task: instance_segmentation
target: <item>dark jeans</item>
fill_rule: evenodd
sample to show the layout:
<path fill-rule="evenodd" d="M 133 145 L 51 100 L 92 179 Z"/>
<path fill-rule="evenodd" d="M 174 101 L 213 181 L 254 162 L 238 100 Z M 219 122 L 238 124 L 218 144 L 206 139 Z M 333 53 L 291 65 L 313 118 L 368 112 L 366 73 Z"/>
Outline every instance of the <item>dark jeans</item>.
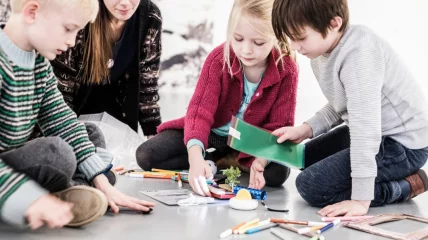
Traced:
<path fill-rule="evenodd" d="M 145 142 L 137 148 L 136 156 L 137 162 L 142 169 L 149 170 L 153 168 L 170 169 L 189 169 L 187 148 L 184 143 L 184 130 L 167 130 L 160 133 L 153 138 Z M 278 187 L 284 183 L 288 177 L 290 172 L 289 168 L 275 163 L 271 163 L 265 168 L 264 175 L 267 186 Z M 227 146 L 227 137 L 221 137 L 212 132 L 210 133 L 208 149 L 212 147 L 217 149 L 211 154 L 207 153 L 205 159 L 216 161 L 225 156 L 234 152 L 235 150 Z"/>
<path fill-rule="evenodd" d="M 325 134 L 306 143 L 305 156 L 305 168 L 298 176 L 296 180 L 296 186 L 298 191 L 305 200 L 313 206 L 321 207 L 343 201 L 351 199 L 352 186 L 350 156 L 350 139 L 349 128 L 346 126 L 341 126 Z M 376 159 L 377 165 L 377 176 L 375 180 L 375 187 L 374 198 L 371 203 L 371 206 L 379 206 L 397 201 L 401 195 L 401 189 L 397 181 L 403 179 L 407 176 L 412 174 L 424 166 L 428 157 L 428 148 L 415 150 L 406 148 L 403 145 L 388 137 L 383 137 Z"/>
<path fill-rule="evenodd" d="M 44 137 L 37 138 L 27 143 L 23 146 L 19 148 L 5 152 L 0 154 L 0 158 L 8 165 L 18 172 L 24 173 L 50 192 L 57 192 L 65 189 L 73 185 L 90 185 L 85 179 L 83 174 L 77 171 L 77 163 L 74 151 L 70 145 L 59 137 Z M 99 146 L 105 146 L 104 137 L 100 129 L 93 124 L 86 124 L 87 129 L 90 133 L 89 138 Z"/>

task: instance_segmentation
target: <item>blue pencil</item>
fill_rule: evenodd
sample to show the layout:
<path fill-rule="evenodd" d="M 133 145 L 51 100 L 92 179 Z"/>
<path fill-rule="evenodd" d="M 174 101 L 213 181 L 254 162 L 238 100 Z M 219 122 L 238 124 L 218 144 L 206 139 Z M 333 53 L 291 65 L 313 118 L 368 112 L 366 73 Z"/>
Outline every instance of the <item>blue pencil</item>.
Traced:
<path fill-rule="evenodd" d="M 270 224 L 258 227 L 256 227 L 249 229 L 244 233 L 249 234 L 250 234 L 258 232 L 274 227 L 278 226 L 278 224 L 272 223 L 270 223 Z"/>
<path fill-rule="evenodd" d="M 336 225 L 340 223 L 340 219 L 337 219 L 335 220 L 322 228 L 319 230 L 317 230 L 317 233 L 320 234 L 331 228 Z"/>

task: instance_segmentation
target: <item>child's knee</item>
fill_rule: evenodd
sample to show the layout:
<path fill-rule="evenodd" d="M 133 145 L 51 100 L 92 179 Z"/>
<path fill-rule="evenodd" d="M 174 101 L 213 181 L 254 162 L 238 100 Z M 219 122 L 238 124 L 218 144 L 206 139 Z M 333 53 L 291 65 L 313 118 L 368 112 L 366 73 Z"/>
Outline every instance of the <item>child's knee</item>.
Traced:
<path fill-rule="evenodd" d="M 290 170 L 288 167 L 284 166 L 274 163 L 270 163 L 266 168 L 264 172 L 264 176 L 266 183 L 267 186 L 272 187 L 279 187 L 283 185 L 284 183 L 288 178 L 290 174 Z"/>
<path fill-rule="evenodd" d="M 47 137 L 43 139 L 44 145 L 44 151 L 45 157 L 52 166 L 53 167 L 67 174 L 71 178 L 76 170 L 77 164 L 76 157 L 72 147 L 69 144 L 59 137 Z"/>
<path fill-rule="evenodd" d="M 155 156 L 154 150 L 149 141 L 146 141 L 146 142 L 142 144 L 137 148 L 136 155 L 137 164 L 143 169 L 145 170 L 149 170 L 152 169 L 154 158 L 154 154 Z"/>
<path fill-rule="evenodd" d="M 85 122 L 86 131 L 87 131 L 89 139 L 95 146 L 95 147 L 104 148 L 105 150 L 106 146 L 105 139 L 104 135 L 102 131 L 98 126 L 93 123 L 87 122 Z"/>
<path fill-rule="evenodd" d="M 323 205 L 324 201 L 324 195 L 323 191 L 317 182 L 316 176 L 309 171 L 305 170 L 304 170 L 297 176 L 296 181 L 296 186 L 297 190 L 303 199 L 313 206 L 319 206 Z"/>

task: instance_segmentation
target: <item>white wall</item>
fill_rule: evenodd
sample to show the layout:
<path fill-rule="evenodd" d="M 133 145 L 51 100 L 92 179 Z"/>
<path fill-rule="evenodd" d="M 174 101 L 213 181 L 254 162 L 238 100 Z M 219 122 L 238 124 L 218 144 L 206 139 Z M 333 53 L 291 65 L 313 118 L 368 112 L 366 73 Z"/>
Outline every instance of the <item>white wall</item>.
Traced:
<path fill-rule="evenodd" d="M 426 59 L 428 58 L 428 0 L 349 0 L 349 4 L 351 20 L 351 24 L 362 24 L 367 25 L 388 41 L 404 59 L 416 77 L 427 94 L 428 94 L 428 82 L 426 70 L 428 66 Z M 296 124 L 299 124 L 311 116 L 327 102 L 324 98 L 312 73 L 308 59 L 298 55 L 298 61 L 300 72 L 297 112 L 296 115 Z M 162 107 L 163 120 L 167 120 L 184 115 L 186 106 L 189 99 L 189 93 L 182 93 L 183 97 L 179 92 L 172 95 L 168 94 L 162 94 L 163 96 L 160 103 Z M 227 22 L 233 0 L 215 0 L 215 5 L 214 46 L 217 46 L 225 40 Z M 180 104 L 173 104 L 173 109 L 165 106 L 174 102 Z"/>

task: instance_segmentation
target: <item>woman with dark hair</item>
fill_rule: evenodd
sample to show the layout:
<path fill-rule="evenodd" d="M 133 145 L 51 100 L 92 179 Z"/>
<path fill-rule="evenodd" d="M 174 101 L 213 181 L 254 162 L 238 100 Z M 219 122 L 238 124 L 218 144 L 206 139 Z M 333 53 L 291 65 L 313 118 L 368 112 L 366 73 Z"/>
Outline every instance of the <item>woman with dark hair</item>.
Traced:
<path fill-rule="evenodd" d="M 161 49 L 161 34 L 162 20 L 160 12 L 156 5 L 149 0 L 100 0 L 100 11 L 95 22 L 87 26 L 78 34 L 75 46 L 62 53 L 52 64 L 59 81 L 58 87 L 67 103 L 78 115 L 106 112 L 114 117 L 130 126 L 134 131 L 138 132 L 138 122 L 141 125 L 144 135 L 150 137 L 156 133 L 156 128 L 161 122 L 159 107 L 157 103 L 159 99 L 157 82 L 159 72 Z M 71 30 L 74 26 L 64 25 L 65 32 Z"/>

